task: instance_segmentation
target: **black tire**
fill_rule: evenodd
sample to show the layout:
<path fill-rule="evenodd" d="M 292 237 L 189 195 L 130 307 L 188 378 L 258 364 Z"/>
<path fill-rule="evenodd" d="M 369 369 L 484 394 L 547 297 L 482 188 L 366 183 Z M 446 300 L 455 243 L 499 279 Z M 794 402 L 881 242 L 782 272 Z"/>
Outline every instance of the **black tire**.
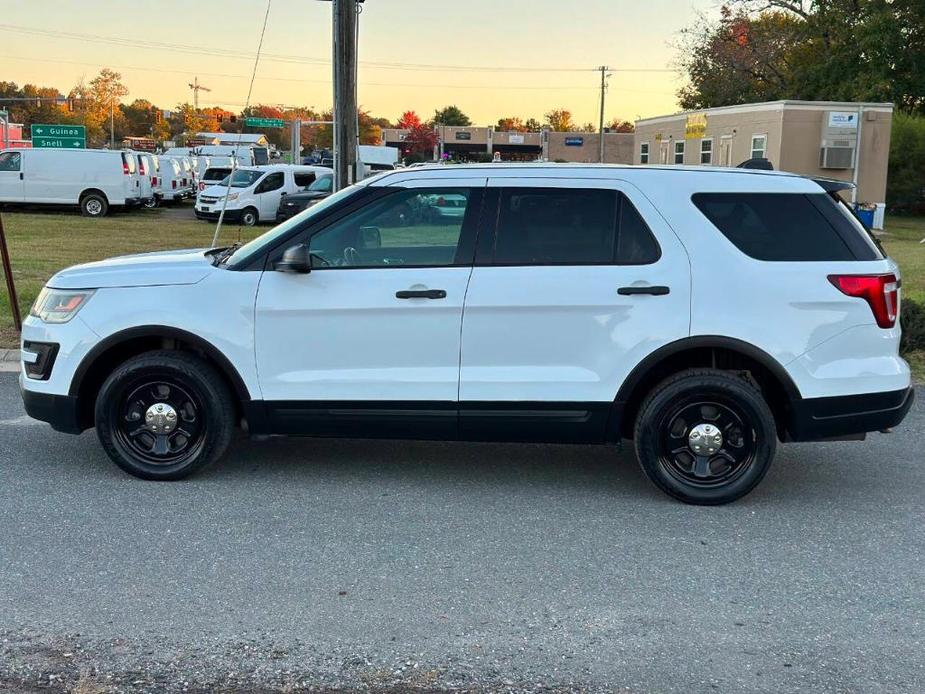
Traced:
<path fill-rule="evenodd" d="M 82 216 L 93 217 L 101 217 L 106 216 L 109 206 L 105 196 L 99 193 L 89 193 L 80 198 L 80 208 Z"/>
<path fill-rule="evenodd" d="M 256 226 L 259 221 L 259 213 L 254 207 L 248 207 L 242 211 L 240 219 L 242 225 L 250 227 Z"/>
<path fill-rule="evenodd" d="M 152 197 L 144 202 L 143 205 L 146 209 L 153 209 L 157 208 L 159 203 L 156 198 Z"/>
<path fill-rule="evenodd" d="M 712 369 L 698 369 L 681 372 L 663 381 L 647 395 L 641 406 L 635 423 L 634 438 L 637 457 L 647 477 L 664 492 L 686 503 L 705 505 L 725 504 L 740 498 L 754 489 L 767 473 L 776 451 L 777 432 L 773 416 L 759 389 L 740 374 Z"/>
<path fill-rule="evenodd" d="M 95 405 L 95 418 L 98 437 L 107 454 L 120 468 L 134 476 L 150 480 L 175 480 L 184 478 L 221 457 L 231 441 L 235 424 L 235 412 L 231 393 L 224 380 L 212 366 L 194 355 L 177 351 L 151 351 L 130 359 L 117 367 L 103 384 Z M 160 405 L 169 406 L 160 421 L 147 420 L 147 413 Z M 169 424 L 170 410 L 174 412 L 174 428 L 166 433 L 157 431 L 157 424 Z M 152 416 L 162 416 L 156 410 Z"/>

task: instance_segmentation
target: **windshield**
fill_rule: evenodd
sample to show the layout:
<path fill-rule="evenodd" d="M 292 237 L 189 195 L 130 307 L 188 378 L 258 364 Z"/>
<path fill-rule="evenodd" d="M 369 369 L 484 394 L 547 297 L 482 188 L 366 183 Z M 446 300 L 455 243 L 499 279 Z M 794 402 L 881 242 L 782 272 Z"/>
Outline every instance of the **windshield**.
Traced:
<path fill-rule="evenodd" d="M 333 176 L 325 176 L 318 178 L 309 185 L 305 190 L 312 191 L 331 192 L 333 185 Z"/>
<path fill-rule="evenodd" d="M 266 172 L 260 171 L 238 170 L 231 176 L 225 176 L 221 181 L 219 185 L 228 186 L 229 178 L 231 179 L 231 187 L 236 188 L 247 188 L 256 182 Z"/>
<path fill-rule="evenodd" d="M 284 236 L 295 227 L 299 226 L 309 219 L 357 193 L 365 186 L 354 185 L 346 188 L 325 198 L 319 202 L 237 249 L 225 264 L 229 267 L 233 267 L 256 252 L 263 248 L 272 246 L 278 239 Z"/>

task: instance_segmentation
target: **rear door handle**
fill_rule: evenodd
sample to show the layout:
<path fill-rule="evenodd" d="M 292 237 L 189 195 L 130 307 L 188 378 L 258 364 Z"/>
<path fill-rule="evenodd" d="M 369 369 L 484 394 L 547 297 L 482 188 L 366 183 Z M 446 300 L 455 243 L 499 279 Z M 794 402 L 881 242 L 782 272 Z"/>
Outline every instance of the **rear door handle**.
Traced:
<path fill-rule="evenodd" d="M 397 291 L 395 295 L 398 299 L 424 298 L 427 299 L 441 299 L 446 298 L 446 291 L 441 289 L 430 289 L 428 290 L 405 290 Z"/>
<path fill-rule="evenodd" d="M 669 294 L 670 290 L 669 286 L 654 285 L 656 286 L 633 286 L 621 287 L 617 290 L 619 295 L 651 295 L 660 296 Z"/>

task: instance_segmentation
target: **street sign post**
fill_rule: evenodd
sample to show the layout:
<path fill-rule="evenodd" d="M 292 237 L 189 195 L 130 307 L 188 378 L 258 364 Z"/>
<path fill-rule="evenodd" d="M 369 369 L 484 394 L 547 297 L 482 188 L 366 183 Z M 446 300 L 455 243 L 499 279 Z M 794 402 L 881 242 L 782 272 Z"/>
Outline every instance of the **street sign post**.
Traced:
<path fill-rule="evenodd" d="M 285 125 L 285 121 L 281 119 L 253 117 L 245 117 L 244 122 L 245 126 L 252 127 L 277 128 L 283 128 Z"/>
<path fill-rule="evenodd" d="M 31 128 L 32 144 L 33 148 L 86 148 L 86 129 L 83 125 L 32 124 Z"/>

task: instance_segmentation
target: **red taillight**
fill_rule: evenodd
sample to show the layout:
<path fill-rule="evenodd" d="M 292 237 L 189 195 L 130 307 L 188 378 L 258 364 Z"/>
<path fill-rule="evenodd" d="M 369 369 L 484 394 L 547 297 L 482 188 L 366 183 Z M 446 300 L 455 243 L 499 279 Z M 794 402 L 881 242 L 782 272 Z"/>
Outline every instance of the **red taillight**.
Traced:
<path fill-rule="evenodd" d="M 140 175 L 146 175 L 146 171 L 144 163 L 144 160 L 140 159 L 139 162 L 139 171 Z"/>
<path fill-rule="evenodd" d="M 175 189 L 177 188 L 177 182 L 175 178 L 173 181 L 172 179 L 172 188 Z"/>
<path fill-rule="evenodd" d="M 124 175 L 130 175 L 131 171 L 130 173 L 128 162 L 123 155 L 123 161 L 122 159 L 123 167 L 123 171 Z"/>
<path fill-rule="evenodd" d="M 152 176 L 151 181 L 152 186 L 156 186 L 158 181 L 157 177 L 156 176 Z"/>
<path fill-rule="evenodd" d="M 879 327 L 884 328 L 894 328 L 898 312 L 898 293 L 900 282 L 893 273 L 880 275 L 828 275 L 829 281 L 844 294 L 854 297 L 863 298 L 869 304 Z"/>

